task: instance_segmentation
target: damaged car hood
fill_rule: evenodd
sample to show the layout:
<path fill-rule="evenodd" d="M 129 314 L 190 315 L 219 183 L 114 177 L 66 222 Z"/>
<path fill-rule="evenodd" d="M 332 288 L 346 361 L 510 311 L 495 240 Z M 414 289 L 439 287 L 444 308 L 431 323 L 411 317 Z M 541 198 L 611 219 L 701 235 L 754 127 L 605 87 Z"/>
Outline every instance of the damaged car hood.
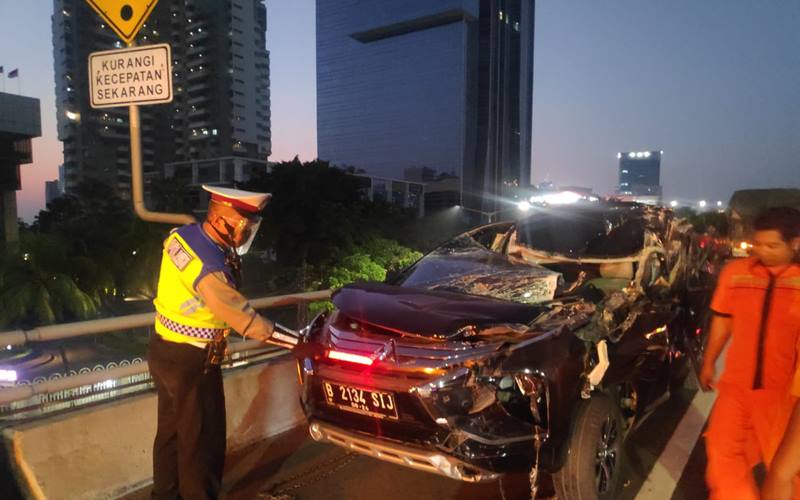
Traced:
<path fill-rule="evenodd" d="M 464 329 L 472 326 L 478 328 L 503 322 L 522 324 L 528 324 L 542 313 L 542 307 L 450 292 L 395 286 L 377 283 L 362 283 L 345 286 L 333 295 L 332 300 L 339 312 L 354 320 L 392 330 L 397 333 L 419 336 L 434 339 L 452 339 L 462 335 Z"/>

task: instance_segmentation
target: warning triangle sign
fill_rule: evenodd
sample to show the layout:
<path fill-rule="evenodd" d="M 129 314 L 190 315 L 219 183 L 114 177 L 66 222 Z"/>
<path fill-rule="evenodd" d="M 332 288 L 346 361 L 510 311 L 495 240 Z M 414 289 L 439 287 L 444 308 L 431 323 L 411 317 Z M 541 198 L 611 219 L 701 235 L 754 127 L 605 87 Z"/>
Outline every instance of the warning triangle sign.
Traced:
<path fill-rule="evenodd" d="M 85 0 L 108 24 L 126 43 L 130 43 L 135 37 L 150 14 L 158 0 Z"/>

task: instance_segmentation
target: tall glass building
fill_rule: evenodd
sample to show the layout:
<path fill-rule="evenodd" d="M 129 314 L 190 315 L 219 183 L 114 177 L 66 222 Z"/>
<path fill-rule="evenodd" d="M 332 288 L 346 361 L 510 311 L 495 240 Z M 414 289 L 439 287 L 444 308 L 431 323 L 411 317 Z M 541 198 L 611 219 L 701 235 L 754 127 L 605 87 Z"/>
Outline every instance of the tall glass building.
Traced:
<path fill-rule="evenodd" d="M 534 0 L 317 0 L 317 95 L 318 157 L 340 166 L 354 166 L 372 175 L 400 179 L 406 171 L 424 168 L 460 179 L 460 204 L 486 211 L 496 211 L 499 197 L 530 181 Z"/>
<path fill-rule="evenodd" d="M 619 181 L 618 194 L 625 196 L 644 197 L 653 197 L 659 201 L 662 193 L 660 182 L 660 171 L 662 151 L 618 152 L 619 166 Z"/>

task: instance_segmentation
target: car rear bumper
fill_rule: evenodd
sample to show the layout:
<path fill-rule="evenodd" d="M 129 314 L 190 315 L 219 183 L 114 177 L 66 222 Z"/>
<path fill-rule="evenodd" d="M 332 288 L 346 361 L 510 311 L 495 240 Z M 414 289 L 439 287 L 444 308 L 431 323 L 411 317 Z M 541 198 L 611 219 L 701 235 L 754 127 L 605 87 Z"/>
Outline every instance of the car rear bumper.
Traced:
<path fill-rule="evenodd" d="M 396 443 L 374 437 L 352 432 L 321 421 L 311 419 L 309 425 L 309 432 L 314 441 L 331 443 L 362 454 L 392 463 L 414 469 L 441 475 L 454 479 L 467 482 L 478 482 L 491 481 L 498 478 L 499 474 L 477 468 L 456 458 L 436 450 Z"/>

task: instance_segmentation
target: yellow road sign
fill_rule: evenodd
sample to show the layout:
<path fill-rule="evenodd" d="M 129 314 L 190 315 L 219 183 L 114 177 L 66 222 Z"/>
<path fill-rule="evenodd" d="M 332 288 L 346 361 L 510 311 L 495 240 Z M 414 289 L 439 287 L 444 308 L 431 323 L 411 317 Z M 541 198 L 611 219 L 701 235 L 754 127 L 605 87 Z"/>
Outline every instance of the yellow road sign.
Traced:
<path fill-rule="evenodd" d="M 86 0 L 89 5 L 93 8 L 126 43 L 130 43 L 134 38 L 152 11 L 158 0 Z"/>

